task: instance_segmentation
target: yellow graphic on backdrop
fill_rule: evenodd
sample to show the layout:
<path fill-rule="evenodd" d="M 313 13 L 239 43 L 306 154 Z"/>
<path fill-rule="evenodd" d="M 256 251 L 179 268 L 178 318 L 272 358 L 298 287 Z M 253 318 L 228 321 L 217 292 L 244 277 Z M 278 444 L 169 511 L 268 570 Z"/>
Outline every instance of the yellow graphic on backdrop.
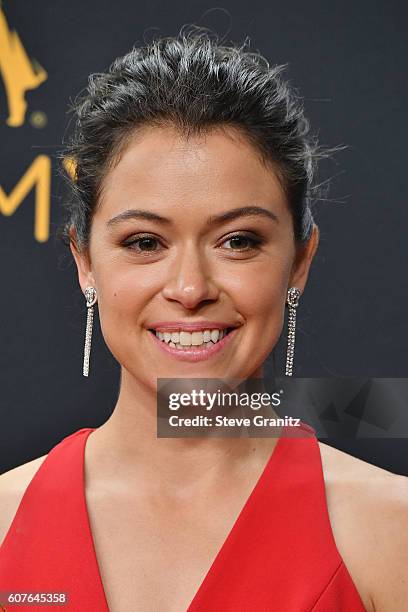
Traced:
<path fill-rule="evenodd" d="M 24 123 L 27 104 L 25 97 L 26 90 L 31 90 L 36 88 L 47 79 L 47 73 L 36 60 L 28 57 L 23 45 L 18 34 L 15 30 L 11 31 L 8 26 L 3 10 L 0 9 L 0 72 L 5 87 L 9 114 L 6 122 L 9 127 L 20 127 Z"/>
<path fill-rule="evenodd" d="M 72 181 L 75 182 L 77 179 L 77 166 L 75 160 L 71 157 L 65 157 L 64 161 L 63 159 L 63 164 L 66 171 Z"/>
<path fill-rule="evenodd" d="M 35 239 L 40 242 L 44 242 L 48 240 L 49 236 L 50 210 L 51 159 L 45 155 L 39 155 L 33 162 L 7 197 L 0 184 L 0 212 L 6 216 L 11 216 L 21 204 L 31 190 L 35 187 L 35 209 L 34 232 Z"/>

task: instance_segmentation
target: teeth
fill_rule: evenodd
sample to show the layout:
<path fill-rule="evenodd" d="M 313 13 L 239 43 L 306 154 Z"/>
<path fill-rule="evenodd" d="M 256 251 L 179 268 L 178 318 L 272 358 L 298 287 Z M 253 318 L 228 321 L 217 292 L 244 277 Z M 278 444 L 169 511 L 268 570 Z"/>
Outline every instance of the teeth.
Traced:
<path fill-rule="evenodd" d="M 218 341 L 220 333 L 218 329 L 215 329 L 211 331 L 211 339 L 215 344 Z"/>
<path fill-rule="evenodd" d="M 197 346 L 203 344 L 203 333 L 201 332 L 193 332 L 191 335 L 191 343 L 192 345 Z"/>
<path fill-rule="evenodd" d="M 183 346 L 188 346 L 192 344 L 192 334 L 188 332 L 181 331 L 180 334 L 180 344 Z"/>
<path fill-rule="evenodd" d="M 214 344 L 223 338 L 227 333 L 226 329 L 221 330 L 217 329 L 209 329 L 204 331 L 188 332 L 184 331 L 176 332 L 164 332 L 156 331 L 156 336 L 161 340 L 165 342 L 174 348 L 180 348 L 188 346 L 200 346 L 204 344 Z"/>

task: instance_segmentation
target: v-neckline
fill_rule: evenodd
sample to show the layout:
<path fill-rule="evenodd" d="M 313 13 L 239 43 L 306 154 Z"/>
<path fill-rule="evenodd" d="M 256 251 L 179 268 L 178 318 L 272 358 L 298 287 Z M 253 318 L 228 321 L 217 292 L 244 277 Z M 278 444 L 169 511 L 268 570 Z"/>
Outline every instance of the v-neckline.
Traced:
<path fill-rule="evenodd" d="M 276 467 L 277 460 L 282 452 L 284 441 L 288 437 L 287 426 L 282 426 L 281 431 L 276 443 L 251 491 L 243 505 L 227 535 L 211 563 L 191 601 L 186 609 L 186 612 L 193 610 L 198 600 L 205 588 L 211 575 L 216 571 L 219 560 L 230 541 L 238 529 L 249 509 L 255 503 L 255 498 L 260 491 L 262 486 L 272 469 Z M 98 577 L 100 584 L 102 596 L 107 610 L 109 611 L 109 607 L 97 557 L 95 543 L 92 532 L 89 514 L 86 499 L 85 464 L 85 453 L 86 445 L 89 435 L 96 428 L 86 428 L 82 446 L 82 458 L 81 465 L 82 469 L 80 490 L 81 494 L 81 502 L 85 512 L 84 520 L 92 558 L 91 562 Z"/>

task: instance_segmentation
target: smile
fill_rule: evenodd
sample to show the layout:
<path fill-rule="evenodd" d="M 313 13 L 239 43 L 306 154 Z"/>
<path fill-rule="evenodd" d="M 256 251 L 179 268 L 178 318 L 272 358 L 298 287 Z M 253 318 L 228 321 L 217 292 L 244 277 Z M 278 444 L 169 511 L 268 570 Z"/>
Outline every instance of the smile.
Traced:
<path fill-rule="evenodd" d="M 201 331 L 190 332 L 181 330 L 176 332 L 162 332 L 153 330 L 158 338 L 174 348 L 184 349 L 185 347 L 194 346 L 212 345 L 218 342 L 233 329 L 231 328 L 221 330 L 217 329 L 208 329 Z"/>
<path fill-rule="evenodd" d="M 156 344 L 163 350 L 179 359 L 186 361 L 200 361 L 211 357 L 216 354 L 229 344 L 236 332 L 238 328 L 227 328 L 225 329 L 208 329 L 190 332 L 181 330 L 173 332 L 162 332 L 152 329 L 148 330 L 150 335 Z"/>

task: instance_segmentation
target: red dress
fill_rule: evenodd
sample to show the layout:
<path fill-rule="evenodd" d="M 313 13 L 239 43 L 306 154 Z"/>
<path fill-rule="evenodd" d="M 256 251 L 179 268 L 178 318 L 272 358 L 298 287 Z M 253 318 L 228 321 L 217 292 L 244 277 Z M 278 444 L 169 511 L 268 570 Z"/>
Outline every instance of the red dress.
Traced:
<path fill-rule="evenodd" d="M 335 544 L 327 509 L 320 451 L 314 429 L 303 423 L 300 431 L 281 435 L 263 471 L 188 608 L 189 612 L 365 612 L 365 607 Z M 87 438 L 93 428 L 83 428 L 64 438 L 50 451 L 26 489 L 0 550 L 0 591 L 27 592 L 68 593 L 68 604 L 58 609 L 91 612 L 105 612 L 109 610 L 98 566 L 85 499 L 84 484 L 84 451 Z M 5 609 L 34 611 L 52 609 L 47 605 L 22 605 L 10 608 L 0 600 Z"/>

